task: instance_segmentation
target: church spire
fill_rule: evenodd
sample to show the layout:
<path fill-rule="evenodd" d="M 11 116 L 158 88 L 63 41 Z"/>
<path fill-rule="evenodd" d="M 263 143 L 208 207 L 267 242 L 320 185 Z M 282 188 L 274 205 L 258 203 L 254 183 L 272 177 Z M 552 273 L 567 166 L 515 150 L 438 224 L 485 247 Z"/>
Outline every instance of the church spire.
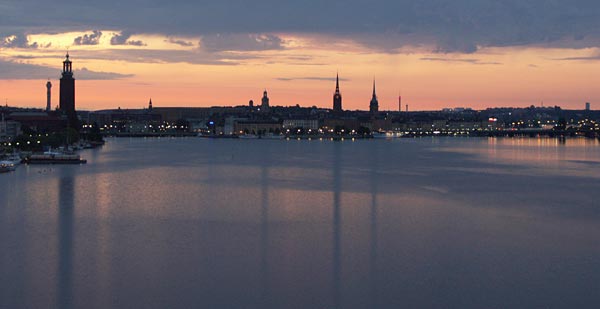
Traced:
<path fill-rule="evenodd" d="M 376 89 L 375 78 L 373 81 L 373 96 L 375 99 L 376 95 Z"/>
<path fill-rule="evenodd" d="M 338 113 L 341 112 L 342 112 L 342 97 L 340 93 L 339 84 L 339 73 L 337 73 L 336 76 L 336 89 L 333 98 L 333 111 Z"/>
<path fill-rule="evenodd" d="M 370 102 L 369 109 L 372 114 L 374 114 L 378 112 L 379 110 L 379 106 L 376 93 L 376 89 L 375 78 L 373 81 L 373 91 L 372 98 Z"/>

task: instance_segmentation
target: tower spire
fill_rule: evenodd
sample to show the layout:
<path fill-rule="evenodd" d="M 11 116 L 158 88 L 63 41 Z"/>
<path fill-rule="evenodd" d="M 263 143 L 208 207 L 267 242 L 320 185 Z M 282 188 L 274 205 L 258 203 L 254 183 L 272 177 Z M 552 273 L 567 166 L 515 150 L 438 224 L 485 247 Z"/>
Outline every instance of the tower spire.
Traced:
<path fill-rule="evenodd" d="M 63 61 L 63 70 L 62 74 L 63 76 L 68 75 L 72 75 L 72 63 L 70 59 L 69 58 L 70 56 L 68 51 L 68 49 L 65 57 L 67 58 Z"/>
<path fill-rule="evenodd" d="M 336 73 L 336 89 L 333 98 L 333 111 L 337 113 L 343 112 L 342 111 L 342 98 L 339 87 L 339 73 Z"/>
<path fill-rule="evenodd" d="M 59 108 L 61 112 L 67 116 L 68 122 L 68 127 L 78 130 L 79 128 L 79 124 L 75 107 L 75 80 L 73 77 L 72 62 L 69 57 L 70 57 L 67 50 L 66 58 L 63 62 L 63 68 L 62 75 L 60 81 L 60 85 Z"/>
<path fill-rule="evenodd" d="M 376 97 L 376 90 L 375 77 L 373 80 L 373 97 Z"/>
<path fill-rule="evenodd" d="M 369 105 L 369 109 L 372 115 L 378 112 L 379 110 L 379 106 L 376 94 L 376 88 L 375 79 L 373 79 L 373 91 L 372 98 Z"/>

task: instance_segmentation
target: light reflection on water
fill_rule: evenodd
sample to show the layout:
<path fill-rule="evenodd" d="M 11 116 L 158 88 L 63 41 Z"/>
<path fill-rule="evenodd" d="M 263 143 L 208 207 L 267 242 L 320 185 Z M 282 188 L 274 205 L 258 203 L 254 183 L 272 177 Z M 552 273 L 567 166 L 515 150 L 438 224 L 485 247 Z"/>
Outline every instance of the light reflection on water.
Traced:
<path fill-rule="evenodd" d="M 567 139 L 564 144 L 552 139 L 432 139 L 365 141 L 268 141 L 175 139 L 111 139 L 103 149 L 82 152 L 90 164 L 79 166 L 21 166 L 15 173 L 0 175 L 0 308 L 38 307 L 87 308 L 243 307 L 356 308 L 391 307 L 502 307 L 592 306 L 600 304 L 597 288 L 600 277 L 600 211 L 597 206 L 600 147 L 595 140 Z"/>

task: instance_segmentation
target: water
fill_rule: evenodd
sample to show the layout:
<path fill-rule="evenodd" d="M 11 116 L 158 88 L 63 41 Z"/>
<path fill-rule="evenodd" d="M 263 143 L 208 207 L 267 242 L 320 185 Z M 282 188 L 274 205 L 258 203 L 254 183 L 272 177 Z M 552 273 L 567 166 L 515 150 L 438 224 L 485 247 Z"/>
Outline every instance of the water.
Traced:
<path fill-rule="evenodd" d="M 599 307 L 600 295 L 600 144 L 593 140 L 522 139 L 435 139 L 344 141 L 298 141 L 173 139 L 110 139 L 102 149 L 81 152 L 89 164 L 78 166 L 22 166 L 14 173 L 0 175 L 0 308 L 250 308 L 254 307 L 299 308 L 480 307 Z"/>

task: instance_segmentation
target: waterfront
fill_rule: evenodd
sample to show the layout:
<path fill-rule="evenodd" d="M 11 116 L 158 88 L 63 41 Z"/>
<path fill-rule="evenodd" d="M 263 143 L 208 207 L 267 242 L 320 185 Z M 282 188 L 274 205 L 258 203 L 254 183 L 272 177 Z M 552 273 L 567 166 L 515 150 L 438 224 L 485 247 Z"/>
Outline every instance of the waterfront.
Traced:
<path fill-rule="evenodd" d="M 241 140 L 185 138 L 138 139 L 109 139 L 103 148 L 80 152 L 89 164 L 74 166 L 21 166 L 13 173 L 0 176 L 0 308 L 40 307 L 133 308 L 200 307 L 290 307 L 294 308 L 377 307 L 594 307 L 600 304 L 600 209 L 597 201 L 600 196 L 600 144 L 594 139 L 537 139 L 437 138 L 351 141 Z"/>

